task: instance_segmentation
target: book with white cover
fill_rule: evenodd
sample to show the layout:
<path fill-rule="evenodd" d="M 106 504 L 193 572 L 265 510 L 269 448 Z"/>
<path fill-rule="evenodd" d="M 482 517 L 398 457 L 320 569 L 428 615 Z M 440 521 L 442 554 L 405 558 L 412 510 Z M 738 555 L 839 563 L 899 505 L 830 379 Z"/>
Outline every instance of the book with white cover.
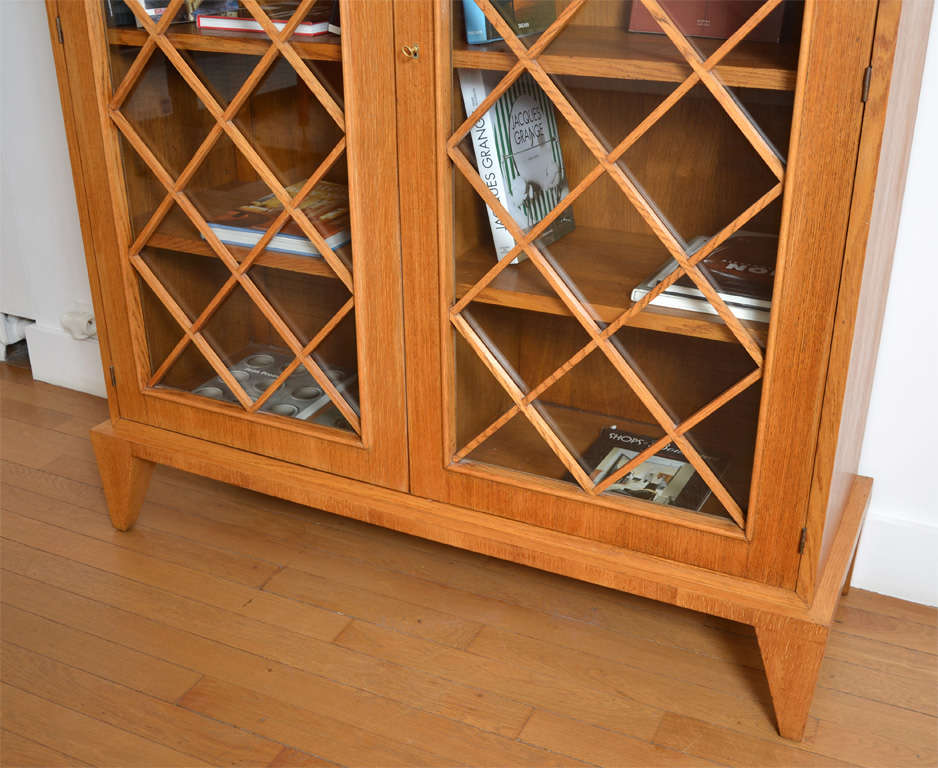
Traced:
<path fill-rule="evenodd" d="M 522 230 L 527 232 L 551 211 L 569 192 L 561 151 L 553 105 L 530 75 L 525 73 L 515 81 L 495 103 L 472 127 L 471 134 L 478 174 Z M 488 95 L 503 75 L 497 72 L 464 69 L 459 71 L 459 79 L 467 115 L 471 115 Z M 514 239 L 493 211 L 487 207 L 497 258 L 503 259 L 515 245 Z M 574 229 L 573 214 L 568 208 L 552 222 L 538 238 L 541 243 L 550 244 Z"/>

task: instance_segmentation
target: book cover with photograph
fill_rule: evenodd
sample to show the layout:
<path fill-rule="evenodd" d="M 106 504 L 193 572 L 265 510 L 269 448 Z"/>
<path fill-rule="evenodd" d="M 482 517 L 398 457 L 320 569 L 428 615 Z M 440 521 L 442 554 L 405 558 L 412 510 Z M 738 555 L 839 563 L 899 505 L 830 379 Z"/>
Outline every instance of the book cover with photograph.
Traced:
<path fill-rule="evenodd" d="M 638 498 L 657 504 L 675 506 L 696 511 L 700 510 L 711 494 L 711 490 L 678 448 L 671 442 L 608 488 L 605 492 Z M 597 484 L 623 466 L 659 439 L 620 429 L 613 425 L 602 430 L 600 436 L 587 450 L 583 458 L 590 471 L 590 478 Z M 705 462 L 716 472 L 721 462 L 704 457 Z"/>
<path fill-rule="evenodd" d="M 516 34 L 521 37 L 542 32 L 556 19 L 556 6 L 554 0 L 492 0 L 492 4 Z M 502 39 L 474 0 L 462 0 L 466 27 L 467 42 L 471 44 L 482 44 Z"/>
<path fill-rule="evenodd" d="M 709 280 L 732 313 L 740 319 L 769 322 L 778 245 L 778 236 L 755 232 L 739 231 L 697 264 L 698 268 Z M 717 314 L 716 310 L 687 275 L 683 275 L 652 301 L 651 305 Z M 679 267 L 672 258 L 652 276 L 634 288 L 630 299 L 636 303 Z M 688 255 L 692 255 L 710 239 L 700 236 L 689 244 Z"/>
<path fill-rule="evenodd" d="M 333 250 L 350 241 L 349 202 L 347 186 L 321 179 L 299 207 Z M 245 247 L 254 246 L 282 211 L 284 207 L 272 193 L 218 216 L 213 217 L 208 222 L 210 228 L 223 243 Z M 291 217 L 280 231 L 268 243 L 267 250 L 318 257 L 320 253 Z M 286 188 L 287 193 L 292 197 L 298 193 L 303 184 L 297 183 Z"/>
<path fill-rule="evenodd" d="M 554 208 L 569 192 L 553 106 L 551 102 L 528 73 L 520 76 L 470 130 L 478 172 L 491 191 L 523 231 L 527 232 Z M 502 73 L 463 69 L 458 72 L 466 114 L 470 116 L 502 77 Z M 505 257 L 515 245 L 515 240 L 488 205 L 487 210 L 498 260 Z M 549 244 L 575 229 L 572 212 L 568 207 L 538 238 L 542 243 Z"/>

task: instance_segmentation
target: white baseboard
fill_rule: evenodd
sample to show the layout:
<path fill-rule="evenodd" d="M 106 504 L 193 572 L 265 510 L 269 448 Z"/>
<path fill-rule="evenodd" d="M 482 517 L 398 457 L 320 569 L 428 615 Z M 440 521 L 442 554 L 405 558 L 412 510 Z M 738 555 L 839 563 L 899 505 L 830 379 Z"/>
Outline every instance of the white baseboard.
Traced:
<path fill-rule="evenodd" d="M 27 344 L 33 379 L 103 397 L 107 396 L 99 348 L 97 339 L 76 340 L 62 329 L 37 323 L 26 328 Z"/>
<path fill-rule="evenodd" d="M 938 525 L 875 514 L 876 510 L 873 506 L 868 513 L 862 535 L 852 582 L 854 587 L 892 596 L 922 604 L 938 605 Z"/>

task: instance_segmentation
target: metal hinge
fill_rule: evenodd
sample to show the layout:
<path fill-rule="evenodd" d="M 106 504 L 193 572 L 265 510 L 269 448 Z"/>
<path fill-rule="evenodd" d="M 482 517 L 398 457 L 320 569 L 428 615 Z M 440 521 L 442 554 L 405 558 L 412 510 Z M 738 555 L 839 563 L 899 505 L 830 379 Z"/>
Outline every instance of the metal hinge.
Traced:
<path fill-rule="evenodd" d="M 866 104 L 869 94 L 872 74 L 873 70 L 872 66 L 868 66 L 865 71 L 864 74 L 861 101 Z"/>
<path fill-rule="evenodd" d="M 115 389 L 117 385 L 116 380 L 116 375 L 115 368 L 113 365 L 109 367 L 109 371 L 111 383 Z"/>
<path fill-rule="evenodd" d="M 64 39 L 62 26 L 61 21 L 59 16 L 56 16 L 55 20 L 55 24 L 56 28 L 58 41 L 60 44 L 64 44 Z"/>
<path fill-rule="evenodd" d="M 801 554 L 803 553 L 805 548 L 807 536 L 807 528 L 805 527 L 801 529 L 799 544 L 798 547 L 798 553 Z"/>

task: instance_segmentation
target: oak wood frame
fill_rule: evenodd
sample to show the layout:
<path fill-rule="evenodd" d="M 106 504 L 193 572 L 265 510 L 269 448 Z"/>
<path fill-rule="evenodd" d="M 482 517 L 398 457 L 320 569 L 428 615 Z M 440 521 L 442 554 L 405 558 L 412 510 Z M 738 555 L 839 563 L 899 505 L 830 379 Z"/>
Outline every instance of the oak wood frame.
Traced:
<path fill-rule="evenodd" d="M 391 36 L 393 28 L 391 3 L 351 4 L 345 14 L 347 33 L 340 38 L 342 51 L 361 49 L 345 79 L 346 137 L 324 162 L 323 167 L 347 150 L 351 189 L 384 190 L 377 202 L 353 193 L 351 201 L 353 240 L 363 244 L 359 252 L 360 270 L 344 276 L 353 289 L 361 408 L 361 436 L 257 413 L 257 402 L 238 409 L 181 392 L 153 388 L 135 274 L 148 278 L 146 264 L 132 268 L 126 257 L 155 226 L 133 238 L 125 202 L 118 132 L 122 116 L 113 110 L 127 94 L 128 86 L 119 86 L 112 95 L 107 57 L 108 36 L 98 3 L 63 3 L 47 0 L 49 19 L 59 18 L 65 33 L 63 47 L 52 34 L 53 45 L 66 48 L 58 69 L 66 122 L 76 139 L 69 144 L 75 168 L 82 168 L 78 197 L 88 220 L 84 230 L 92 282 L 101 286 L 96 308 L 100 318 L 111 318 L 105 364 L 116 374 L 109 378 L 109 394 L 119 406 L 113 414 L 277 456 L 283 459 L 403 489 L 408 484 L 396 160 L 396 131 L 393 119 L 380 124 L 363 118 L 372 108 L 395 113 Z M 232 270 L 231 284 L 237 283 L 262 246 L 238 260 L 203 227 L 208 247 Z M 286 58 L 301 73 L 307 68 L 302 57 L 280 40 L 264 45 L 268 65 L 276 55 Z M 133 31 L 135 44 L 174 54 L 169 37 L 154 41 L 148 28 Z M 305 54 L 338 59 L 339 41 L 336 37 L 331 45 L 301 46 Z M 199 326 L 177 316 L 182 327 L 176 355 L 187 342 L 197 342 Z M 164 178 L 167 194 L 154 222 L 180 197 L 173 190 L 180 180 Z M 320 333 L 305 345 L 294 343 L 292 351 L 301 359 L 322 339 Z M 146 281 L 170 307 L 173 299 L 153 279 Z M 345 266 L 333 257 L 329 264 L 342 280 Z M 309 78 L 304 78 L 329 104 L 331 96 Z M 206 92 L 210 110 L 220 121 L 227 113 L 211 109 L 212 95 Z M 197 154 L 204 157 L 210 145 L 211 134 Z M 325 378 L 314 362 L 311 373 L 317 379 Z M 346 417 L 355 427 L 358 419 L 352 411 Z M 345 315 L 353 308 L 345 305 L 338 314 Z M 274 193 L 283 191 L 274 177 Z M 332 117 L 344 124 L 341 111 Z M 212 363 L 213 351 L 203 348 Z M 318 170 L 306 185 L 316 182 Z M 310 369 L 308 356 L 301 364 Z"/>
<path fill-rule="evenodd" d="M 473 168 L 454 144 L 471 123 L 469 118 L 451 134 L 448 96 L 452 74 L 449 7 L 445 2 L 423 7 L 411 2 L 399 6 L 414 28 L 433 27 L 434 87 L 440 95 L 435 135 L 425 126 L 419 145 L 440 147 L 435 158 L 435 178 L 415 178 L 405 189 L 423 202 L 437 201 L 439 238 L 404 250 L 405 298 L 409 349 L 417 343 L 411 328 L 423 338 L 435 330 L 440 336 L 440 356 L 424 367 L 408 366 L 408 394 L 416 392 L 418 403 L 439 397 L 441 417 L 433 439 L 411 440 L 412 490 L 422 496 L 480 509 L 655 555 L 794 589 L 797 583 L 801 529 L 805 525 L 816 441 L 863 113 L 863 105 L 854 86 L 863 79 L 873 45 L 876 4 L 871 0 L 848 4 L 812 3 L 806 13 L 786 182 L 799 191 L 800 206 L 793 206 L 793 194 L 784 199 L 780 253 L 789 255 L 776 281 L 775 307 L 765 357 L 763 393 L 749 513 L 742 532 L 737 524 L 593 495 L 588 499 L 569 484 L 453 459 L 461 454 L 450 427 L 455 421 L 452 323 L 464 337 L 472 331 L 454 315 L 465 303 L 454 301 L 449 162 L 466 173 Z M 492 366 L 480 344 L 473 344 L 521 412 L 531 397 L 512 390 L 511 378 Z M 430 270 L 437 270 L 436 312 L 427 318 L 433 295 L 407 291 L 417 272 L 423 285 Z M 759 365 L 762 354 L 743 326 L 731 328 Z M 564 288 L 538 263 L 544 276 L 578 320 L 576 304 L 561 294 Z M 832 61 L 830 39 L 854 41 Z M 472 185 L 499 214 L 498 206 L 480 180 Z M 526 64 L 521 58 L 501 83 L 502 91 Z M 539 259 L 519 236 L 515 238 L 531 260 Z M 506 268 L 507 259 L 494 265 L 483 280 Z M 803 460 L 791 460 L 792 445 L 802 446 Z M 659 108 L 665 109 L 678 98 L 671 94 Z M 719 235 L 726 237 L 740 225 L 735 222 Z M 693 74 L 699 79 L 707 64 L 698 64 Z M 539 40 L 517 55 L 538 50 Z M 822 168 L 813 158 L 828 158 Z M 439 254 L 435 265 L 426 254 Z M 431 22 L 418 18 L 433 13 Z M 617 366 L 627 379 L 630 371 Z"/>
<path fill-rule="evenodd" d="M 440 457 L 439 446 L 427 437 L 441 434 L 440 414 L 426 404 L 440 401 L 445 380 L 440 347 L 425 342 L 450 321 L 444 307 L 439 313 L 415 310 L 427 295 L 438 292 L 438 273 L 426 267 L 426 253 L 435 253 L 438 232 L 434 221 L 418 208 L 403 206 L 401 220 L 407 314 L 407 390 L 411 484 L 401 483 L 398 491 L 304 466 L 300 461 L 264 456 L 267 445 L 248 451 L 223 443 L 236 443 L 224 422 L 205 423 L 202 436 L 188 436 L 155 418 L 160 412 L 136 412 L 127 404 L 125 376 L 119 375 L 120 389 L 108 384 L 111 420 L 92 431 L 114 526 L 125 529 L 134 523 L 152 465 L 160 463 L 423 537 L 753 625 L 762 651 L 782 736 L 800 739 L 837 598 L 849 575 L 872 483 L 855 475 L 858 441 L 867 404 L 899 204 L 912 123 L 923 56 L 929 3 L 907 3 L 915 11 L 900 13 L 899 0 L 880 0 L 873 53 L 874 73 L 860 141 L 856 189 L 851 203 L 847 248 L 830 351 L 818 384 L 825 389 L 823 406 L 818 406 L 817 448 L 807 514 L 807 544 L 795 589 L 660 557 L 487 513 L 471 493 L 457 505 L 423 498 L 412 491 L 419 486 L 441 499 L 443 474 L 425 471 Z M 108 186 L 102 163 L 107 153 L 98 105 L 83 96 L 97 56 L 81 5 L 48 0 L 49 20 L 93 294 L 98 315 L 104 365 L 132 372 L 134 329 L 125 312 L 123 287 L 112 271 L 117 254 L 112 211 L 96 202 Z M 398 130 L 397 153 L 411 160 L 399 166 L 400 188 L 423 190 L 433 202 L 445 188 L 443 164 L 425 151 L 420 130 Z M 400 126 L 411 128 L 435 82 L 437 68 L 406 59 L 395 68 Z M 393 48 L 417 42 L 425 53 L 438 32 L 423 0 L 398 0 L 393 17 Z M 701 530 L 700 547 L 713 546 L 715 532 L 725 541 L 734 541 L 734 532 Z M 894 51 L 902 77 L 889 93 L 889 70 Z M 57 47 L 55 19 L 59 15 L 66 31 L 64 46 Z M 805 516 L 793 513 L 786 524 L 798 525 Z M 866 259 L 867 234 L 876 248 Z M 683 520 L 686 530 L 693 530 L 694 520 Z M 862 307 L 864 328 L 856 325 Z M 881 171 L 874 192 L 878 160 Z"/>

